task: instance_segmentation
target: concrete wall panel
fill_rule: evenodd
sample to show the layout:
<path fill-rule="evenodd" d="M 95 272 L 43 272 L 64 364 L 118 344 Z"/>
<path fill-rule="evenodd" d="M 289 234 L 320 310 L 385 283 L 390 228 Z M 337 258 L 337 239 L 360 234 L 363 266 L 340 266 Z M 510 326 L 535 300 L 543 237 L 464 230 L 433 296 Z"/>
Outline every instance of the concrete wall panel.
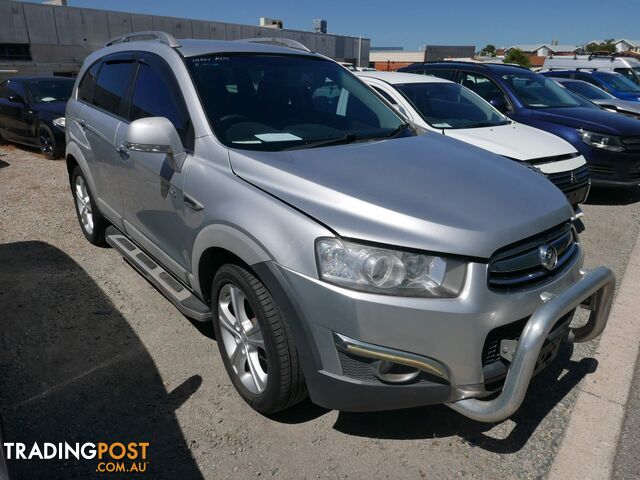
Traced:
<path fill-rule="evenodd" d="M 131 14 L 131 26 L 132 32 L 149 31 L 153 30 L 154 26 L 153 22 L 153 18 L 151 15 L 135 14 Z"/>
<path fill-rule="evenodd" d="M 29 34 L 30 41 L 34 43 L 40 43 L 57 44 L 58 40 L 55 23 L 54 6 L 25 3 L 22 5 L 24 11 L 26 24 Z"/>
<path fill-rule="evenodd" d="M 173 35 L 177 38 L 193 38 L 192 24 L 191 20 L 181 19 L 175 19 L 173 24 L 174 31 Z"/>
<path fill-rule="evenodd" d="M 0 29 L 0 42 L 5 43 L 29 43 L 29 38 L 25 21 L 22 5 L 17 3 L 0 1 L 0 17 L 2 25 Z"/>
<path fill-rule="evenodd" d="M 131 17 L 130 13 L 118 12 L 108 12 L 108 20 L 109 34 L 111 38 L 132 32 Z"/>
<path fill-rule="evenodd" d="M 219 22 L 209 22 L 209 38 L 216 40 L 226 40 L 226 24 Z"/>
<path fill-rule="evenodd" d="M 197 20 L 191 20 L 192 32 L 192 38 L 199 39 L 209 39 L 209 26 L 208 22 Z"/>
<path fill-rule="evenodd" d="M 54 12 L 56 27 L 58 35 L 58 43 L 61 45 L 84 45 L 84 32 L 82 14 L 81 10 L 76 8 L 68 8 L 66 9 L 54 8 Z"/>
<path fill-rule="evenodd" d="M 228 40 L 236 40 L 242 38 L 242 27 L 241 25 L 233 24 L 226 24 L 225 27 L 225 39 Z"/>
<path fill-rule="evenodd" d="M 169 17 L 153 16 L 153 30 L 159 31 L 163 31 L 172 35 L 174 35 L 174 19 Z"/>
<path fill-rule="evenodd" d="M 108 19 L 107 12 L 93 9 L 82 9 L 82 14 L 84 25 L 84 36 L 88 45 L 98 47 L 102 47 L 111 38 L 108 26 Z"/>

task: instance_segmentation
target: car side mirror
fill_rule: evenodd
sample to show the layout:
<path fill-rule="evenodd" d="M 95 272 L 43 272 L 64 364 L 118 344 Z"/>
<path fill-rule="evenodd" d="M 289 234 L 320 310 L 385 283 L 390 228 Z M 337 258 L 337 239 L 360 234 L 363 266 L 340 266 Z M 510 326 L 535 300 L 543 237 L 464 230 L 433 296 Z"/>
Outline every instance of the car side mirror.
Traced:
<path fill-rule="evenodd" d="M 139 119 L 130 123 L 125 139 L 125 146 L 127 150 L 152 154 L 166 154 L 170 167 L 175 171 L 180 173 L 187 155 L 178 133 L 173 124 L 166 117 L 149 117 Z"/>
<path fill-rule="evenodd" d="M 505 113 L 508 109 L 509 108 L 507 103 L 505 99 L 501 96 L 497 96 L 490 99 L 489 102 L 492 106 L 502 113 Z"/>
<path fill-rule="evenodd" d="M 10 102 L 23 104 L 25 103 L 23 99 L 20 95 L 16 94 L 12 94 L 8 96 L 8 99 Z"/>

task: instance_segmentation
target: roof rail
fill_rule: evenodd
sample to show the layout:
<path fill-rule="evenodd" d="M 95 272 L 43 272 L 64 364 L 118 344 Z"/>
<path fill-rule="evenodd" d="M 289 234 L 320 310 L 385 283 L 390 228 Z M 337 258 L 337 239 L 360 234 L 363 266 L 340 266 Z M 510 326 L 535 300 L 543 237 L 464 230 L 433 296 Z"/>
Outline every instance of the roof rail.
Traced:
<path fill-rule="evenodd" d="M 240 42 L 259 43 L 271 45 L 277 45 L 308 52 L 311 52 L 311 50 L 303 44 L 292 39 L 277 37 L 256 37 L 258 38 L 239 39 L 234 41 Z"/>
<path fill-rule="evenodd" d="M 139 32 L 128 33 L 111 39 L 104 45 L 109 46 L 117 44 L 139 40 L 145 40 L 158 41 L 167 45 L 173 48 L 177 48 L 181 46 L 173 36 L 165 32 L 159 31 L 143 31 Z"/>

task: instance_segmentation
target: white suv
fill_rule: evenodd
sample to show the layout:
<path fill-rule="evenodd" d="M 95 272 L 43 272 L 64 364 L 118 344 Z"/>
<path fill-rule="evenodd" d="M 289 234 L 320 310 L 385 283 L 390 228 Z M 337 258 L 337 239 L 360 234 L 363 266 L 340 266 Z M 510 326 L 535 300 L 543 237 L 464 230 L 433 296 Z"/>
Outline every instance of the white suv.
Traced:
<path fill-rule="evenodd" d="M 367 71 L 356 74 L 411 121 L 428 130 L 438 132 L 511 159 L 527 163 L 534 166 L 567 195 L 568 199 L 578 213 L 577 205 L 585 200 L 588 194 L 590 183 L 586 161 L 571 144 L 554 135 L 532 127 L 512 121 L 479 96 L 464 86 L 438 77 L 408 73 Z M 584 188 L 575 188 L 580 184 L 584 184 Z"/>

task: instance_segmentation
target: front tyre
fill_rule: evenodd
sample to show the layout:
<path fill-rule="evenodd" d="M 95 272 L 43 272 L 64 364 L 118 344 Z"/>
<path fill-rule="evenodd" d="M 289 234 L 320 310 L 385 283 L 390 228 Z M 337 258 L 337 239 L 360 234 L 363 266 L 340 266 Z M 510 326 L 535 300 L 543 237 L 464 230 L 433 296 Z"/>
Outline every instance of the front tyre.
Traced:
<path fill-rule="evenodd" d="M 285 409 L 306 398 L 307 393 L 301 368 L 286 320 L 279 311 L 266 287 L 248 269 L 232 264 L 226 264 L 220 268 L 215 276 L 212 287 L 212 301 L 213 325 L 221 356 L 226 370 L 240 396 L 255 410 L 264 414 L 271 414 Z"/>
<path fill-rule="evenodd" d="M 105 230 L 108 225 L 107 221 L 101 214 L 98 209 L 88 184 L 84 176 L 80 167 L 76 166 L 73 171 L 71 177 L 71 185 L 76 212 L 83 234 L 90 243 L 100 246 L 105 246 Z"/>
<path fill-rule="evenodd" d="M 39 147 L 42 153 L 46 158 L 51 159 L 55 159 L 60 158 L 62 153 L 60 147 L 57 142 L 53 133 L 50 128 L 46 125 L 41 125 L 38 130 L 38 141 Z"/>

